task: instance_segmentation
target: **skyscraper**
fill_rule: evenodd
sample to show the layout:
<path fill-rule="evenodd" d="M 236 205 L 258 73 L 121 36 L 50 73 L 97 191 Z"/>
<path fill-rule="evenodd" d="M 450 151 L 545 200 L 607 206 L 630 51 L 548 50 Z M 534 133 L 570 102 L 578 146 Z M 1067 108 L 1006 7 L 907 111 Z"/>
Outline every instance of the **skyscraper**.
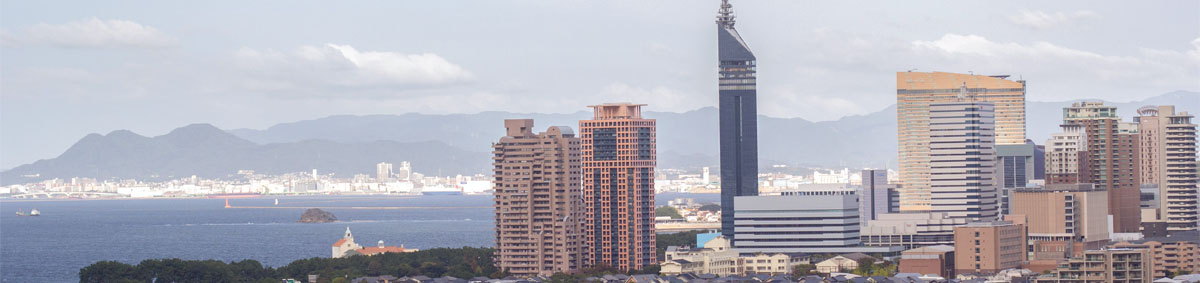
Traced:
<path fill-rule="evenodd" d="M 1197 229 L 1200 219 L 1198 203 L 1198 180 L 1196 164 L 1197 147 L 1196 143 L 1197 125 L 1192 122 L 1193 116 L 1186 112 L 1176 113 L 1174 106 L 1146 106 L 1138 110 L 1139 116 L 1134 119 L 1138 124 L 1140 140 L 1140 160 L 1141 182 L 1143 186 L 1150 184 L 1158 187 L 1158 219 L 1166 221 L 1168 230 L 1184 231 Z"/>
<path fill-rule="evenodd" d="M 993 103 L 970 101 L 965 86 L 959 102 L 943 102 L 931 103 L 929 107 L 929 159 L 931 211 L 945 213 L 952 218 L 964 218 L 970 221 L 993 221 L 998 220 L 999 207 L 997 161 L 995 142 L 995 121 Z"/>
<path fill-rule="evenodd" d="M 377 179 L 381 182 L 385 181 L 391 178 L 393 166 L 392 163 L 382 162 L 377 164 Z"/>
<path fill-rule="evenodd" d="M 735 17 L 728 0 L 723 0 L 716 23 L 718 27 L 719 93 L 720 168 L 722 202 L 722 234 L 731 239 L 734 237 L 734 196 L 756 196 L 758 192 L 757 183 L 758 161 L 757 157 L 756 62 L 755 57 L 734 27 Z"/>
<path fill-rule="evenodd" d="M 1120 233 L 1133 233 L 1140 231 L 1140 172 L 1139 167 L 1140 151 L 1137 124 L 1121 122 L 1117 114 L 1117 107 L 1107 106 L 1100 102 L 1079 102 L 1063 109 L 1064 127 L 1082 127 L 1085 141 L 1086 154 L 1079 155 L 1088 166 L 1079 168 L 1079 182 L 1091 182 L 1098 189 L 1108 191 L 1109 213 L 1113 218 L 1113 231 Z"/>
<path fill-rule="evenodd" d="M 937 72 L 897 72 L 897 96 L 898 136 L 900 175 L 899 183 L 902 211 L 917 211 L 930 210 L 930 180 L 929 163 L 930 159 L 929 122 L 929 104 L 939 102 L 954 102 L 961 89 L 964 85 L 973 101 L 995 103 L 995 134 L 996 144 L 1023 144 L 1025 140 L 1025 80 L 1009 80 L 1007 75 L 991 76 Z"/>
<path fill-rule="evenodd" d="M 648 265 L 657 263 L 655 245 L 656 239 L 654 223 L 654 181 L 656 161 L 656 151 L 655 120 L 641 118 L 641 104 L 613 104 L 593 105 L 594 119 L 580 121 L 581 154 L 583 179 L 583 196 L 585 211 L 583 222 L 589 265 L 606 265 L 625 270 L 638 270 Z"/>
<path fill-rule="evenodd" d="M 494 207 L 496 230 L 495 262 L 498 267 L 516 276 L 548 275 L 559 272 L 568 273 L 577 271 L 583 267 L 584 260 L 580 219 L 583 214 L 580 186 L 580 141 L 569 127 L 550 127 L 543 133 L 532 133 L 533 119 L 520 119 L 504 121 L 508 133 L 493 145 Z"/>

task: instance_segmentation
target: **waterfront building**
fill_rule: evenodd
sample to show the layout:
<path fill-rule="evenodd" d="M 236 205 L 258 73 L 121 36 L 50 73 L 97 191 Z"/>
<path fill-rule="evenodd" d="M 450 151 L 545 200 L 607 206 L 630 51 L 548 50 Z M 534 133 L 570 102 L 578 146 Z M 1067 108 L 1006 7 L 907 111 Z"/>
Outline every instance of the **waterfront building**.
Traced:
<path fill-rule="evenodd" d="M 996 145 L 996 151 L 997 157 L 1000 161 L 998 165 L 1000 196 L 1000 214 L 1010 214 L 1010 196 L 1013 189 L 1026 187 L 1030 180 L 1036 179 L 1035 169 L 1037 156 L 1037 145 L 1030 142 L 1022 144 L 1000 144 Z"/>
<path fill-rule="evenodd" d="M 900 207 L 901 211 L 921 211 L 930 210 L 932 201 L 930 173 L 931 148 L 930 133 L 930 104 L 944 102 L 953 102 L 958 101 L 964 85 L 970 101 L 994 103 L 994 120 L 995 144 L 1023 144 L 1025 140 L 1025 80 L 1009 80 L 1007 76 L 991 76 L 937 72 L 897 72 L 897 108 L 899 160 L 900 169 L 899 184 L 901 200 Z"/>
<path fill-rule="evenodd" d="M 757 116 L 756 91 L 756 58 L 738 32 L 734 27 L 735 19 L 731 5 L 726 0 L 722 0 L 717 20 L 719 80 L 719 119 L 721 200 L 722 214 L 722 234 L 733 239 L 735 232 L 734 220 L 736 207 L 734 199 L 739 196 L 758 196 Z"/>
<path fill-rule="evenodd" d="M 353 250 L 361 249 L 363 247 L 355 243 L 353 236 L 349 227 L 347 227 L 343 238 L 335 242 L 332 247 L 332 253 L 331 257 L 336 258 L 344 257 L 346 253 Z"/>
<path fill-rule="evenodd" d="M 401 167 L 394 172 L 398 180 L 403 181 L 412 181 L 412 174 L 413 174 L 410 162 L 406 161 L 402 161 L 400 166 Z"/>
<path fill-rule="evenodd" d="M 656 162 L 655 120 L 641 118 L 641 104 L 613 104 L 593 105 L 594 117 L 590 120 L 579 121 L 580 131 L 584 210 L 583 227 L 588 265 L 607 265 L 623 270 L 636 270 L 657 263 L 655 245 L 655 200 L 654 181 Z"/>
<path fill-rule="evenodd" d="M 994 103 L 988 102 L 972 101 L 970 92 L 964 84 L 960 91 L 960 100 L 952 102 L 929 103 L 929 158 L 928 162 L 929 174 L 930 212 L 943 212 L 954 218 L 965 218 L 971 221 L 990 221 L 998 219 L 999 208 L 998 185 L 996 178 L 996 148 Z"/>
<path fill-rule="evenodd" d="M 382 162 L 377 164 L 377 169 L 376 180 L 383 182 L 391 178 L 392 174 L 392 167 L 393 169 L 392 163 Z"/>
<path fill-rule="evenodd" d="M 380 240 L 376 246 L 365 247 L 361 246 L 355 242 L 349 227 L 347 227 L 344 237 L 335 242 L 332 247 L 332 258 L 338 258 L 359 255 L 371 256 L 386 253 L 397 253 L 414 252 L 419 251 L 416 249 L 406 249 L 403 245 L 397 246 L 388 246 L 384 245 L 384 241 Z"/>
<path fill-rule="evenodd" d="M 861 231 L 861 240 L 864 245 L 884 247 L 894 246 L 909 249 L 938 245 L 954 245 L 954 227 L 965 225 L 968 221 L 963 218 L 951 218 L 945 213 L 919 212 L 896 213 L 882 214 L 875 220 L 870 221 Z"/>
<path fill-rule="evenodd" d="M 1083 251 L 1102 248 L 1109 241 L 1107 207 L 1108 195 L 1105 191 L 1097 189 L 1091 184 L 1052 184 L 1042 188 L 1018 188 L 1013 191 L 1013 204 L 1012 215 L 1024 217 L 1030 245 L 1029 258 L 1033 260 L 1049 260 L 1062 261 L 1074 256 L 1081 255 Z"/>
<path fill-rule="evenodd" d="M 496 231 L 495 260 L 497 267 L 517 276 L 530 276 L 576 272 L 585 266 L 581 220 L 583 213 L 580 170 L 580 142 L 571 127 L 553 126 L 540 133 L 533 133 L 534 120 L 528 119 L 505 120 L 506 135 L 493 144 L 494 206 Z"/>
<path fill-rule="evenodd" d="M 894 184 L 888 184 L 888 175 L 887 170 L 877 169 L 868 169 L 861 172 L 861 189 L 858 193 L 860 200 L 860 225 L 864 226 L 872 220 L 877 220 L 879 215 L 898 212 L 898 206 L 899 196 Z"/>
<path fill-rule="evenodd" d="M 1139 240 L 1118 242 L 1109 246 L 1113 248 L 1124 249 L 1144 249 L 1149 251 L 1152 262 L 1154 278 L 1161 278 L 1181 272 L 1195 272 L 1200 271 L 1200 231 L 1192 230 L 1175 232 L 1165 236 L 1149 237 Z"/>
<path fill-rule="evenodd" d="M 954 247 L 947 245 L 936 245 L 907 250 L 902 253 L 900 258 L 898 271 L 901 273 L 913 273 L 925 275 L 932 274 L 945 278 L 955 278 L 954 267 L 955 262 L 954 255 Z"/>
<path fill-rule="evenodd" d="M 993 274 L 1006 269 L 1018 268 L 1026 262 L 1026 231 L 1024 225 L 1003 221 L 992 221 L 990 222 L 976 222 L 954 228 L 955 239 L 954 243 L 955 257 L 955 274 Z"/>
<path fill-rule="evenodd" d="M 1071 258 L 1049 274 L 1036 278 L 1034 282 L 1043 283 L 1074 282 L 1095 282 L 1132 283 L 1151 282 L 1154 278 L 1152 272 L 1153 264 L 1150 260 L 1149 251 L 1142 249 L 1107 249 L 1086 251 L 1083 256 Z"/>
<path fill-rule="evenodd" d="M 1196 161 L 1197 151 L 1197 125 L 1192 122 L 1193 116 L 1186 112 L 1175 112 L 1175 106 L 1144 106 L 1137 111 L 1140 116 L 1133 118 L 1138 125 L 1138 133 L 1140 140 L 1140 156 L 1141 186 L 1157 188 L 1157 205 L 1153 206 L 1156 220 L 1165 222 L 1169 231 L 1181 231 L 1196 230 L 1200 220 L 1200 208 L 1198 200 L 1200 196 L 1197 185 L 1200 179 L 1197 173 Z"/>
<path fill-rule="evenodd" d="M 1137 132 L 1137 124 L 1121 122 L 1117 114 L 1117 107 L 1106 106 L 1101 102 L 1077 102 L 1063 109 L 1064 125 L 1082 126 L 1085 137 L 1087 153 L 1079 158 L 1086 158 L 1086 169 L 1079 170 L 1080 178 L 1079 184 L 1089 182 L 1095 184 L 1097 189 L 1106 190 L 1109 195 L 1109 213 L 1113 218 L 1113 230 L 1118 233 L 1137 233 L 1140 228 L 1140 155 L 1140 139 Z"/>

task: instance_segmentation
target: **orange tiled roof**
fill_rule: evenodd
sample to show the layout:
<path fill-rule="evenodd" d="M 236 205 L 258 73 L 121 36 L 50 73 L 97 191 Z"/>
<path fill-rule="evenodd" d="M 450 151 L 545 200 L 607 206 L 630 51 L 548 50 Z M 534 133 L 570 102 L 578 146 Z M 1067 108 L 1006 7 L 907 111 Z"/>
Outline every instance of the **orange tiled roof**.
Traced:
<path fill-rule="evenodd" d="M 359 253 L 365 255 L 372 255 L 391 252 L 396 253 L 401 253 L 406 251 L 406 249 L 400 247 L 394 246 L 386 246 L 384 247 L 366 247 L 356 250 Z"/>
<path fill-rule="evenodd" d="M 332 246 L 335 247 L 341 246 L 341 245 L 347 241 L 345 240 L 347 239 L 343 238 L 334 243 Z"/>

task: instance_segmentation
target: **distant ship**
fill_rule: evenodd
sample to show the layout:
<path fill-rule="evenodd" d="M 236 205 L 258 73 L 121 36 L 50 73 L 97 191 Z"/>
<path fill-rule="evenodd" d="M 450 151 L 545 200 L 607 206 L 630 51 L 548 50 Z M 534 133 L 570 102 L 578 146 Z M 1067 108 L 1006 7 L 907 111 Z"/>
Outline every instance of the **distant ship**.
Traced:
<path fill-rule="evenodd" d="M 18 210 L 16 213 L 17 216 L 40 216 L 40 210 L 39 212 L 36 208 L 27 213 L 26 213 L 22 210 Z"/>
<path fill-rule="evenodd" d="M 223 194 L 211 194 L 206 197 L 210 198 L 251 198 L 260 197 L 263 195 L 260 193 L 227 193 Z"/>
<path fill-rule="evenodd" d="M 435 186 L 437 187 L 425 187 L 421 189 L 422 195 L 462 195 L 462 190 L 456 187 Z"/>
<path fill-rule="evenodd" d="M 274 200 L 274 205 L 278 205 L 279 204 L 279 200 L 277 199 Z"/>

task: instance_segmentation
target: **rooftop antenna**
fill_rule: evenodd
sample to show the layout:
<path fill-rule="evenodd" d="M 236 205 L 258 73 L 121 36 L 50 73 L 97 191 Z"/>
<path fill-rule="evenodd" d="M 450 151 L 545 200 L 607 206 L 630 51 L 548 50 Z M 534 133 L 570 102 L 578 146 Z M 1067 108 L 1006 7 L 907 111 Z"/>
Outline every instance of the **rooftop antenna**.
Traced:
<path fill-rule="evenodd" d="M 726 28 L 733 28 L 735 21 L 735 17 L 732 10 L 732 5 L 728 3 L 728 0 L 722 0 L 721 8 L 717 17 L 717 23 Z"/>

